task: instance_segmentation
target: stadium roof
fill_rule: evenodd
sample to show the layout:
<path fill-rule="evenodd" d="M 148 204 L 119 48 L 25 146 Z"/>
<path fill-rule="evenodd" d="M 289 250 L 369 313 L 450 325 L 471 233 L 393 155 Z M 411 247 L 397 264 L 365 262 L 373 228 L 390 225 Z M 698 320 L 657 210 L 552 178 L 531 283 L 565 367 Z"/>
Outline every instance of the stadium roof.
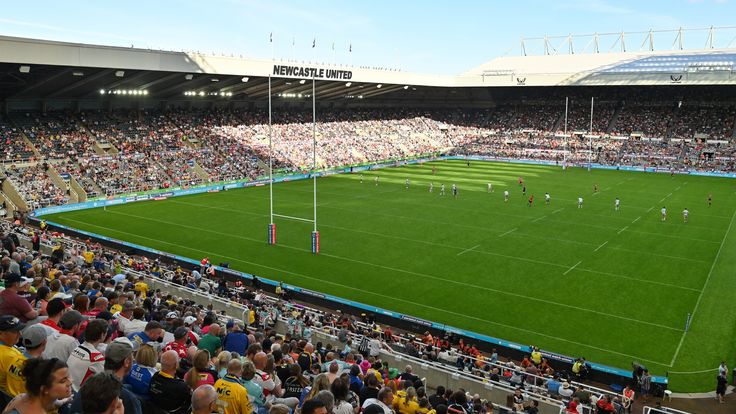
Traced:
<path fill-rule="evenodd" d="M 225 97 L 250 101 L 264 101 L 268 96 L 268 77 L 272 77 L 272 93 L 274 97 L 292 98 L 308 98 L 312 92 L 311 80 L 315 78 L 315 91 L 321 101 L 382 97 L 399 101 L 427 97 L 446 100 L 482 100 L 488 97 L 490 87 L 645 85 L 735 85 L 736 79 L 733 75 L 736 58 L 736 49 L 715 49 L 695 51 L 612 53 L 506 57 L 498 58 L 458 76 L 447 76 L 314 63 L 253 59 L 241 57 L 80 44 L 0 36 L 0 99 L 9 100 L 41 99 L 72 100 L 96 99 L 103 95 L 126 94 L 145 94 L 160 100 L 181 99 L 194 96 Z"/>

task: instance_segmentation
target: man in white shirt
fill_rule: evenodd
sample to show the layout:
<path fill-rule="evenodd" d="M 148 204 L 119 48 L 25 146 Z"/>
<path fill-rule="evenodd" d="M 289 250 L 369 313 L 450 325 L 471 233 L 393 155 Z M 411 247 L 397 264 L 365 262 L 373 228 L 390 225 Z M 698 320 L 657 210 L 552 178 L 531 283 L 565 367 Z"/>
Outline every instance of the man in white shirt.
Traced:
<path fill-rule="evenodd" d="M 45 359 L 57 358 L 62 361 L 67 361 L 73 350 L 80 345 L 75 337 L 79 331 L 82 322 L 87 319 L 77 311 L 71 310 L 63 314 L 59 322 L 59 327 L 62 329 L 58 336 L 51 336 L 47 341 L 47 345 L 43 355 Z"/>
<path fill-rule="evenodd" d="M 72 381 L 72 388 L 78 393 L 82 385 L 88 378 L 97 373 L 104 371 L 104 354 L 97 349 L 97 346 L 106 339 L 108 323 L 103 319 L 96 319 L 89 322 L 85 330 L 85 342 L 74 349 L 69 357 L 67 361 L 69 375 Z"/>
<path fill-rule="evenodd" d="M 373 405 L 377 405 L 382 408 L 384 414 L 395 414 L 392 408 L 394 396 L 391 388 L 387 387 L 383 387 L 378 393 L 376 398 L 370 398 L 365 401 L 362 406 L 362 411 L 365 411 L 367 407 Z"/>
<path fill-rule="evenodd" d="M 134 333 L 144 331 L 147 324 L 144 318 L 145 316 L 145 312 L 143 308 L 135 308 L 132 313 L 133 320 L 132 318 L 129 323 L 126 323 L 123 332 L 126 337 Z"/>

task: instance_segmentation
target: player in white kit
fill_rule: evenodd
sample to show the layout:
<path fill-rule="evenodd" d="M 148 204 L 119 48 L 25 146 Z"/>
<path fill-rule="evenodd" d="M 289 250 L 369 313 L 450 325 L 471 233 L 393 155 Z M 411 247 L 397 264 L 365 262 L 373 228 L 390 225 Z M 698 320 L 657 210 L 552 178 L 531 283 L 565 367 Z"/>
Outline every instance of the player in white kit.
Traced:
<path fill-rule="evenodd" d="M 493 191 L 492 187 L 492 183 L 488 183 L 487 186 L 487 192 L 490 193 Z"/>
<path fill-rule="evenodd" d="M 578 197 L 578 208 L 583 208 L 583 199 L 582 197 Z"/>
<path fill-rule="evenodd" d="M 550 204 L 550 195 L 547 191 L 545 194 L 545 202 L 546 204 Z"/>
<path fill-rule="evenodd" d="M 683 219 L 686 224 L 688 222 L 689 212 L 687 208 L 685 208 L 682 213 L 683 215 Z"/>
<path fill-rule="evenodd" d="M 617 197 L 615 200 L 615 211 L 619 211 L 620 207 L 620 199 Z"/>
<path fill-rule="evenodd" d="M 440 189 L 440 195 L 444 196 L 445 194 L 445 185 L 443 184 L 441 184 Z"/>
<path fill-rule="evenodd" d="M 379 176 L 377 175 L 374 180 L 375 181 L 375 185 L 378 186 L 379 182 Z"/>
<path fill-rule="evenodd" d="M 663 206 L 661 210 L 661 221 L 666 221 L 667 213 L 666 207 Z"/>
<path fill-rule="evenodd" d="M 432 193 L 433 193 L 433 191 L 434 187 L 433 182 L 431 182 L 429 188 L 429 192 Z"/>
<path fill-rule="evenodd" d="M 405 188 L 408 189 L 410 185 L 410 181 L 409 178 L 406 178 L 405 183 Z"/>
<path fill-rule="evenodd" d="M 509 193 L 508 190 L 505 190 L 504 193 L 504 201 L 507 202 L 508 202 L 509 197 Z"/>

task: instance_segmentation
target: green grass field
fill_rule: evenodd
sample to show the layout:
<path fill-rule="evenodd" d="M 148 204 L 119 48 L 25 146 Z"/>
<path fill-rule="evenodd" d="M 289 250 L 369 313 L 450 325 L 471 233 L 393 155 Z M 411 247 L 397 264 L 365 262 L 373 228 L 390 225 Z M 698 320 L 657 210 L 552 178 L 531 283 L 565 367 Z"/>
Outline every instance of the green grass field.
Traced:
<path fill-rule="evenodd" d="M 715 389 L 715 369 L 723 358 L 734 365 L 736 311 L 732 303 L 736 285 L 736 241 L 731 226 L 736 213 L 735 180 L 693 176 L 576 169 L 484 162 L 441 161 L 365 173 L 362 185 L 359 174 L 332 176 L 318 180 L 318 222 L 321 235 L 321 255 L 310 254 L 311 223 L 277 218 L 278 245 L 267 246 L 268 186 L 206 194 L 46 216 L 51 221 L 196 259 L 208 256 L 214 262 L 228 262 L 236 269 L 492 336 L 626 369 L 636 359 L 658 376 L 672 371 L 670 387 L 675 390 L 699 391 Z M 298 181 L 274 185 L 275 213 L 312 218 L 312 181 Z M 516 179 L 522 175 L 535 204 L 529 208 Z M 689 332 L 683 332 L 688 312 L 694 314 Z M 452 183 L 458 184 L 459 197 L 454 200 L 449 190 Z M 662 205 L 670 211 L 666 222 L 659 220 Z M 690 223 L 683 223 L 682 209 L 690 209 Z M 621 199 L 621 211 L 613 211 L 615 196 Z M 447 185 L 447 195 L 439 196 L 439 183 Z M 544 191 L 551 193 L 551 204 L 544 205 Z M 577 196 L 584 196 L 584 208 L 577 209 Z M 510 190 L 509 203 L 503 201 L 503 190 Z M 435 182 L 435 193 L 428 193 L 429 181 Z M 710 192 L 714 201 L 710 208 L 705 200 Z M 485 191 L 488 182 L 493 182 L 494 193 Z M 410 190 L 404 187 L 405 178 L 411 178 Z M 374 185 L 374 175 L 380 174 L 380 185 Z M 433 177 L 431 166 L 439 168 Z M 592 193 L 596 182 L 600 192 Z"/>

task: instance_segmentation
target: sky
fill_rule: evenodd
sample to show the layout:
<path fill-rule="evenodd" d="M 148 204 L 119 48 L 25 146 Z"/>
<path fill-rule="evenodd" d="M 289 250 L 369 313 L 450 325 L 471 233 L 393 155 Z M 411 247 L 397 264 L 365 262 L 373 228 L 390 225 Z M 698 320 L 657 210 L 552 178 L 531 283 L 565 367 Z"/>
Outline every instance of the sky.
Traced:
<path fill-rule="evenodd" d="M 128 1 L 36 0 L 32 4 L 18 1 L 4 3 L 0 21 L 0 35 L 107 45 L 222 54 L 258 58 L 293 59 L 301 61 L 393 68 L 414 72 L 441 74 L 459 74 L 497 57 L 521 54 L 521 40 L 523 36 L 527 54 L 543 54 L 544 35 L 561 37 L 550 40 L 551 50 L 568 53 L 564 37 L 573 33 L 575 53 L 592 52 L 592 33 L 629 33 L 624 37 L 627 50 L 640 50 L 649 30 L 703 29 L 712 26 L 725 28 L 716 31 L 714 47 L 736 47 L 736 0 L 587 0 L 509 1 L 487 0 L 420 1 L 398 0 L 345 1 L 169 0 Z M 708 39 L 708 30 L 685 31 L 685 48 L 704 48 Z M 675 41 L 676 32 L 654 32 L 654 42 L 656 50 L 671 50 Z M 600 53 L 621 49 L 617 34 L 600 36 Z"/>

